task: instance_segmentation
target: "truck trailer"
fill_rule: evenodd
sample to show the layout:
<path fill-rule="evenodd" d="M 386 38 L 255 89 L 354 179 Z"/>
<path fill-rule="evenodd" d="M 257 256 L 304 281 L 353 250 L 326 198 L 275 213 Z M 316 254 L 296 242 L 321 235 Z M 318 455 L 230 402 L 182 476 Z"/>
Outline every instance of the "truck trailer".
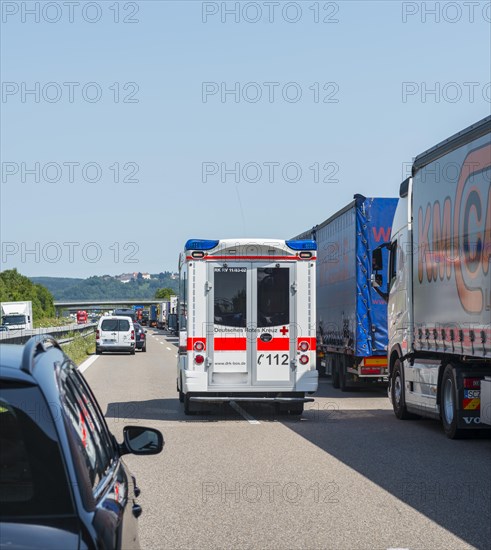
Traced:
<path fill-rule="evenodd" d="M 390 237 L 393 216 L 397 203 L 397 198 L 366 198 L 361 195 L 355 195 L 354 200 L 325 221 L 295 238 L 300 239 L 312 239 L 317 242 L 318 252 L 316 286 L 317 342 L 317 367 L 321 375 L 331 375 L 333 387 L 346 391 L 351 387 L 387 383 L 387 303 L 371 288 L 372 260 L 372 250 Z"/>
<path fill-rule="evenodd" d="M 410 176 L 400 186 L 400 197 L 393 224 L 391 239 L 374 252 L 374 268 L 373 285 L 388 302 L 388 332 L 389 394 L 395 414 L 400 420 L 423 416 L 441 419 L 445 433 L 450 438 L 459 438 L 468 430 L 488 428 L 491 419 L 491 117 L 487 117 L 416 157 L 413 163 Z M 389 251 L 388 261 L 383 257 L 386 247 Z"/>
<path fill-rule="evenodd" d="M 30 330 L 33 328 L 32 307 L 32 301 L 18 301 L 16 302 L 2 302 L 0 305 L 1 308 L 2 324 L 6 326 L 11 330 Z"/>
<path fill-rule="evenodd" d="M 157 305 L 157 328 L 159 329 L 163 329 L 166 327 L 168 316 L 168 312 L 170 303 L 167 301 L 163 301 Z"/>
<path fill-rule="evenodd" d="M 151 327 L 157 327 L 157 319 L 158 321 L 157 312 L 157 305 L 150 305 L 149 307 L 148 326 Z"/>
<path fill-rule="evenodd" d="M 87 311 L 83 310 L 78 310 L 76 314 L 77 324 L 84 324 L 88 323 L 88 315 Z"/>
<path fill-rule="evenodd" d="M 176 314 L 177 309 L 177 296 L 173 295 L 169 297 L 169 299 L 157 305 L 157 328 L 161 329 L 168 328 L 169 318 L 171 314 Z"/>

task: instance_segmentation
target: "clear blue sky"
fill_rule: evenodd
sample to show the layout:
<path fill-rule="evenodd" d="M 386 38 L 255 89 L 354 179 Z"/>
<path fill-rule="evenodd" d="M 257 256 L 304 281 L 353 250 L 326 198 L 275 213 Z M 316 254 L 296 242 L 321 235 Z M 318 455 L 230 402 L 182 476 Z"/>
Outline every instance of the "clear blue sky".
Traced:
<path fill-rule="evenodd" d="M 489 2 L 457 10 L 455 2 L 278 2 L 225 2 L 228 10 L 239 4 L 239 15 L 223 13 L 222 2 L 168 1 L 119 2 L 106 1 L 72 4 L 72 12 L 61 2 L 2 2 L 1 45 L 1 203 L 2 269 L 16 267 L 22 274 L 79 277 L 135 271 L 154 272 L 176 269 L 179 252 L 188 238 L 260 237 L 289 238 L 326 219 L 359 193 L 369 196 L 396 196 L 407 165 L 416 154 L 491 113 L 491 31 Z M 221 167 L 232 170 L 239 163 L 239 182 Z M 238 86 L 240 97 L 220 93 Z"/>

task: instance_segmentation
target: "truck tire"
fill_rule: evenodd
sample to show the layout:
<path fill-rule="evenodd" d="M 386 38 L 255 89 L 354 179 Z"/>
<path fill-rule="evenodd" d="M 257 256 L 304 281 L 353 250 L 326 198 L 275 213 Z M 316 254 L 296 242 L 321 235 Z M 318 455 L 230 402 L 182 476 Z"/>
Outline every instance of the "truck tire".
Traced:
<path fill-rule="evenodd" d="M 338 362 L 339 366 L 339 387 L 341 391 L 341 392 L 345 392 L 349 391 L 349 388 L 346 381 L 346 362 L 344 357 L 340 357 Z"/>
<path fill-rule="evenodd" d="M 442 379 L 440 405 L 440 414 L 444 431 L 448 438 L 453 439 L 458 439 L 463 437 L 465 431 L 457 428 L 458 423 L 457 390 L 454 373 L 454 369 L 451 365 L 447 365 L 444 371 Z"/>
<path fill-rule="evenodd" d="M 95 354 L 97 355 L 101 355 L 101 353 L 102 353 L 100 349 L 96 348 Z"/>
<path fill-rule="evenodd" d="M 288 414 L 291 415 L 302 415 L 302 414 L 304 410 L 304 403 L 295 403 L 297 404 L 293 404 L 288 407 Z"/>
<path fill-rule="evenodd" d="M 403 420 L 419 418 L 419 417 L 408 411 L 405 403 L 404 388 L 404 383 L 402 366 L 400 360 L 396 359 L 394 363 L 391 387 L 391 400 L 394 412 L 397 418 Z"/>
<path fill-rule="evenodd" d="M 332 382 L 333 388 L 338 389 L 339 389 L 340 385 L 339 368 L 339 362 L 336 356 L 333 356 L 332 363 L 333 361 L 332 368 Z"/>
<path fill-rule="evenodd" d="M 198 411 L 192 410 L 191 409 L 191 404 L 190 399 L 191 395 L 192 394 L 188 393 L 184 395 L 184 409 L 185 415 L 196 415 Z"/>
<path fill-rule="evenodd" d="M 181 378 L 180 384 L 177 389 L 178 390 L 179 398 L 179 402 L 183 403 L 184 401 L 184 393 L 182 391 L 182 380 Z"/>

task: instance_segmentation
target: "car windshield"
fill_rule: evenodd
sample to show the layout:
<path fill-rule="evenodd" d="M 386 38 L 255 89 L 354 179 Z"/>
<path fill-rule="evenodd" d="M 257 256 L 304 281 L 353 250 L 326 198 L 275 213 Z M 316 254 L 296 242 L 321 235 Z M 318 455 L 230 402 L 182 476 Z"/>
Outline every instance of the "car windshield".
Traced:
<path fill-rule="evenodd" d="M 0 386 L 0 519 L 34 516 L 54 516 L 70 514 L 74 511 L 55 429 L 52 420 L 52 412 L 37 387 L 27 387 L 1 381 Z"/>

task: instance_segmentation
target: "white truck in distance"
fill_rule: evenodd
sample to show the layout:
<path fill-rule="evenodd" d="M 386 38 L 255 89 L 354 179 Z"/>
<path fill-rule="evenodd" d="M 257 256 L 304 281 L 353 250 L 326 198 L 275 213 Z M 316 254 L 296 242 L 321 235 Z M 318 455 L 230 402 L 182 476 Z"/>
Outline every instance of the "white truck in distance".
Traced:
<path fill-rule="evenodd" d="M 173 295 L 169 297 L 169 300 L 162 302 L 157 305 L 157 328 L 160 329 L 168 328 L 169 314 L 177 314 L 177 296 Z"/>
<path fill-rule="evenodd" d="M 491 421 L 491 127 L 490 116 L 414 158 L 411 176 L 401 184 L 399 201 L 392 226 L 391 241 L 374 250 L 372 284 L 388 301 L 388 334 L 389 393 L 395 414 L 400 420 L 423 415 L 441 420 L 448 438 L 459 438 L 467 430 L 488 428 Z M 388 266 L 382 263 L 382 247 L 389 247 Z"/>
<path fill-rule="evenodd" d="M 32 301 L 20 301 L 18 302 L 4 302 L 0 303 L 2 319 L 2 324 L 6 326 L 11 330 L 30 330 L 33 328 L 32 323 Z"/>

